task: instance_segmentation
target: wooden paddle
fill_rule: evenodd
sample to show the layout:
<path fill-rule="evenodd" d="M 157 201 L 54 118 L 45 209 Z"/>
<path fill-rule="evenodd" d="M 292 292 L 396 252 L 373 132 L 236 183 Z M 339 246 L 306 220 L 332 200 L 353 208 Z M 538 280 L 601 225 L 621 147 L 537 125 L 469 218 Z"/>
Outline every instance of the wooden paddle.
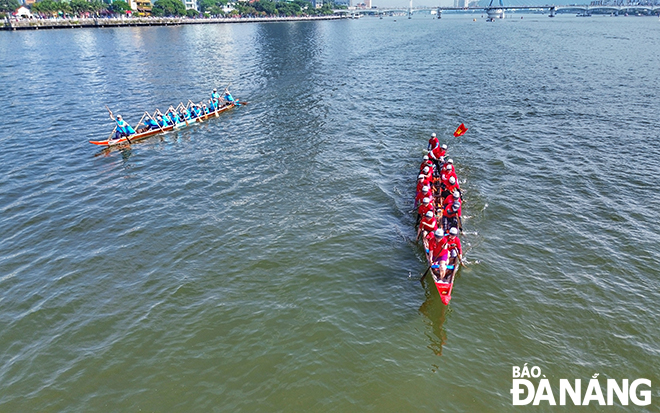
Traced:
<path fill-rule="evenodd" d="M 433 264 L 430 264 L 419 280 L 421 282 L 427 274 L 431 268 L 431 265 Z"/>

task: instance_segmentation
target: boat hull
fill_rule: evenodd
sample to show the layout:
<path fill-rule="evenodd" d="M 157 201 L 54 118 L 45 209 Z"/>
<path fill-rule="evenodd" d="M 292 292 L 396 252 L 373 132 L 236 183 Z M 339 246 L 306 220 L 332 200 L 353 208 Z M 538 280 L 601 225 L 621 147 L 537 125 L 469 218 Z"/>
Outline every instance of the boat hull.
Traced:
<path fill-rule="evenodd" d="M 441 299 L 444 305 L 448 305 L 451 299 L 451 294 L 456 274 L 460 266 L 460 262 L 457 257 L 453 257 L 449 262 L 446 273 L 444 277 L 442 277 L 438 270 L 434 270 L 433 275 L 434 282 L 439 293 Z"/>

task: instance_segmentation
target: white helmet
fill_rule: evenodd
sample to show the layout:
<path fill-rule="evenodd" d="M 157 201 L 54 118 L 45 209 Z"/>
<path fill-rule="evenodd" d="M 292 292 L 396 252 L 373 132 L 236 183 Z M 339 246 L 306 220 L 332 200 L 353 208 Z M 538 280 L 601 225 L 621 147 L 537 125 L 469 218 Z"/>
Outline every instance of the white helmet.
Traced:
<path fill-rule="evenodd" d="M 418 176 L 418 181 L 420 179 L 424 179 L 425 177 L 425 175 L 421 174 Z"/>
<path fill-rule="evenodd" d="M 453 227 L 449 230 L 449 234 L 453 235 L 457 235 L 458 233 L 458 232 L 457 228 Z"/>
<path fill-rule="evenodd" d="M 429 172 L 429 168 L 430 167 L 426 166 L 423 168 L 423 172 L 425 173 Z"/>
<path fill-rule="evenodd" d="M 430 203 L 430 198 L 426 197 L 424 197 L 422 201 L 425 205 L 426 204 Z"/>
<path fill-rule="evenodd" d="M 432 137 L 436 137 L 436 133 L 432 133 L 431 136 Z"/>
<path fill-rule="evenodd" d="M 433 212 L 431 211 L 427 211 L 425 215 L 425 216 L 430 218 L 433 217 Z"/>
<path fill-rule="evenodd" d="M 447 163 L 452 164 L 454 163 L 453 160 L 454 159 L 449 159 L 448 158 Z"/>
<path fill-rule="evenodd" d="M 426 161 L 426 160 L 430 160 L 429 159 L 428 155 L 424 155 L 423 159 Z"/>
<path fill-rule="evenodd" d="M 447 145 L 445 144 L 443 144 L 442 147 L 442 149 L 446 150 L 447 149 Z"/>
<path fill-rule="evenodd" d="M 460 192 L 458 190 L 454 190 L 454 192 L 452 194 L 455 199 L 456 199 L 460 198 Z"/>
<path fill-rule="evenodd" d="M 445 167 L 447 171 L 451 171 L 452 170 L 452 166 L 451 164 L 447 164 Z"/>
<path fill-rule="evenodd" d="M 426 185 L 422 187 L 422 191 L 424 192 L 428 192 L 430 189 L 430 187 Z"/>
<path fill-rule="evenodd" d="M 434 231 L 436 237 L 443 237 L 444 235 L 442 229 L 437 229 L 436 231 L 435 229 L 435 233 Z"/>
<path fill-rule="evenodd" d="M 456 181 L 454 177 L 452 175 L 449 179 L 449 183 L 453 185 L 454 183 L 455 185 Z"/>

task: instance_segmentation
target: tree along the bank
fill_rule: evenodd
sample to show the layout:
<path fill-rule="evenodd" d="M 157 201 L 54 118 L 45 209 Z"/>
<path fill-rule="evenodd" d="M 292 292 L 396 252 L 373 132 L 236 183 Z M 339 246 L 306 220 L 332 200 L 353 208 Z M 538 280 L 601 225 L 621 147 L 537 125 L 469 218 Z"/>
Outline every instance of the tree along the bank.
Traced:
<path fill-rule="evenodd" d="M 17 0 L 0 0 L 0 12 L 6 13 L 13 12 L 21 6 L 20 2 Z"/>
<path fill-rule="evenodd" d="M 91 13 L 98 14 L 105 10 L 107 6 L 99 0 L 85 1 L 87 0 L 71 0 L 71 2 L 61 2 L 50 0 L 42 0 L 31 5 L 30 8 L 33 13 L 56 13 L 80 15 L 84 13 Z"/>
<path fill-rule="evenodd" d="M 108 10 L 114 13 L 121 14 L 125 13 L 127 11 L 131 10 L 131 9 L 130 5 L 126 2 L 122 0 L 115 0 L 108 8 Z"/>
<path fill-rule="evenodd" d="M 228 2 L 228 0 L 198 0 L 198 5 L 200 12 L 204 13 L 208 13 L 214 15 L 219 15 L 223 14 L 223 8 Z"/>
<path fill-rule="evenodd" d="M 151 13 L 155 16 L 165 16 L 169 17 L 174 16 L 181 16 L 186 15 L 186 9 L 184 4 L 179 0 L 156 0 L 153 5 Z"/>

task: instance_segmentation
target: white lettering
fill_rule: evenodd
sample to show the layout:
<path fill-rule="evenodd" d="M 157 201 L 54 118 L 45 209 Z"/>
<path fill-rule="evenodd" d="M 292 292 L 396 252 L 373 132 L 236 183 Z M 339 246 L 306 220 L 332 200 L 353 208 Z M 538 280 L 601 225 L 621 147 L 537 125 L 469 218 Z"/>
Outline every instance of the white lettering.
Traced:
<path fill-rule="evenodd" d="M 607 404 L 611 406 L 613 403 L 613 396 L 615 392 L 619 400 L 622 405 L 627 406 L 628 404 L 628 379 L 622 379 L 622 387 L 619 387 L 615 379 L 607 379 Z"/>
<path fill-rule="evenodd" d="M 598 379 L 590 379 L 583 402 L 583 405 L 588 405 L 590 401 L 595 400 L 593 401 L 598 401 L 599 405 L 605 405 L 605 401 Z"/>
<path fill-rule="evenodd" d="M 633 403 L 638 406 L 645 406 L 651 404 L 651 390 L 645 390 L 639 392 L 643 400 L 640 400 L 637 396 L 637 388 L 640 384 L 648 386 L 650 389 L 651 385 L 651 381 L 647 379 L 636 379 L 631 383 L 629 392 L 630 398 Z"/>
<path fill-rule="evenodd" d="M 540 377 L 541 373 L 541 369 L 537 366 L 533 366 L 531 370 L 531 375 L 533 378 L 537 378 Z M 535 368 L 537 372 L 535 375 Z"/>
<path fill-rule="evenodd" d="M 516 366 L 513 366 L 513 378 L 519 378 L 520 376 L 520 367 Z"/>
<path fill-rule="evenodd" d="M 529 378 L 531 377 L 529 371 L 528 366 L 527 368 L 527 363 L 525 363 L 522 369 L 522 372 L 520 377 L 525 377 Z"/>
<path fill-rule="evenodd" d="M 534 396 L 534 387 L 532 383 L 528 380 L 522 379 L 513 379 L 513 387 L 510 392 L 513 396 L 513 405 L 527 405 L 533 400 Z M 527 389 L 527 396 L 524 400 L 520 400 L 520 395 L 524 394 L 525 390 L 520 388 L 520 385 L 524 385 Z"/>
<path fill-rule="evenodd" d="M 574 405 L 579 406 L 581 405 L 581 379 L 575 379 L 575 388 L 572 388 L 569 381 L 565 379 L 560 379 L 560 405 L 563 406 L 566 404 L 566 395 L 569 395 Z"/>
<path fill-rule="evenodd" d="M 548 379 L 541 379 L 539 385 L 533 404 L 534 405 L 539 405 L 540 401 L 545 400 L 549 402 L 549 405 L 556 405 L 556 403 L 549 383 Z"/>

